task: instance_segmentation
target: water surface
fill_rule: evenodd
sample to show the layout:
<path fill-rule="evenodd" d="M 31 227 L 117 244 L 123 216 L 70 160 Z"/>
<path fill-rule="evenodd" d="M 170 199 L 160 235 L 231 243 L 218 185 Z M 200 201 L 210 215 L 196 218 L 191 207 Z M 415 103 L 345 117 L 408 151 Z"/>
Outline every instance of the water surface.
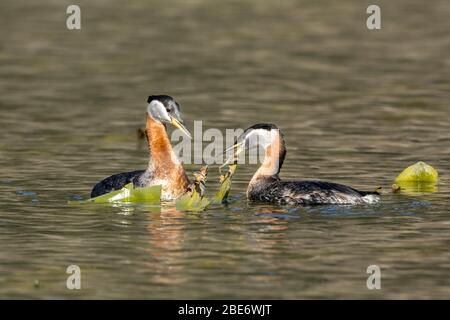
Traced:
<path fill-rule="evenodd" d="M 367 1 L 173 1 L 78 1 L 82 9 L 82 31 L 67 31 L 65 24 L 67 1 L 46 0 L 35 3 L 8 0 L 0 2 L 0 184 L 0 298 L 450 298 L 449 156 L 450 152 L 450 56 L 450 5 L 447 0 L 424 1 L 376 1 L 382 8 L 382 30 L 370 31 L 365 28 Z M 181 104 L 189 128 L 195 120 L 202 120 L 204 128 L 243 128 L 258 122 L 275 122 L 285 134 L 288 151 L 281 177 L 330 180 L 369 190 L 381 185 L 388 189 L 401 169 L 421 159 L 437 167 L 441 176 L 438 192 L 412 195 L 385 195 L 381 203 L 373 206 L 294 208 L 247 204 L 244 190 L 256 166 L 239 166 L 229 205 L 199 214 L 181 213 L 167 206 L 155 211 L 141 206 L 72 206 L 66 201 L 87 197 L 94 183 L 113 173 L 145 168 L 147 157 L 146 145 L 136 139 L 136 129 L 144 125 L 147 95 L 161 93 L 173 95 Z M 67 291 L 65 269 L 74 263 L 82 269 L 82 290 Z M 366 289 L 366 268 L 374 263 L 382 269 L 382 290 Z M 214 187 L 218 172 L 211 167 L 209 182 Z M 190 175 L 200 166 L 186 165 Z"/>

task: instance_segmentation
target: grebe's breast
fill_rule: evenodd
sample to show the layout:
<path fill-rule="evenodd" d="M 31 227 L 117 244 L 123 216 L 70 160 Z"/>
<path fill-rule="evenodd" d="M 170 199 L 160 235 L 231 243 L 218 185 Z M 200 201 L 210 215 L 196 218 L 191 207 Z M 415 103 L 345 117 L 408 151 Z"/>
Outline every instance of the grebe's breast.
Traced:
<path fill-rule="evenodd" d="M 189 183 L 189 181 L 184 171 L 173 172 L 169 175 L 160 176 L 149 171 L 145 171 L 142 175 L 136 177 L 133 182 L 135 187 L 148 187 L 152 186 L 161 185 L 161 201 L 172 201 L 178 198 L 184 194 L 187 190 Z"/>
<path fill-rule="evenodd" d="M 310 205 L 333 204 L 355 205 L 360 204 L 371 204 L 379 201 L 379 195 L 375 192 L 366 192 L 357 190 L 348 186 L 339 184 L 319 181 L 282 181 L 276 178 L 265 178 L 256 180 L 248 186 L 247 194 L 248 200 L 289 205 Z"/>

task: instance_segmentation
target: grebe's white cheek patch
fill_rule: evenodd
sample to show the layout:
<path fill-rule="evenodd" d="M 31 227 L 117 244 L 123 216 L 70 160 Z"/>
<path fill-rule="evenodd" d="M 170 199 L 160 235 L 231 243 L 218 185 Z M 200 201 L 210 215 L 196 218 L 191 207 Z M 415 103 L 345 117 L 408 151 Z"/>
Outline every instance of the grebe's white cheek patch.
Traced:
<path fill-rule="evenodd" d="M 258 147 L 258 145 L 262 146 L 263 148 L 267 148 L 272 142 L 273 140 L 271 131 L 263 129 L 253 129 L 247 136 L 245 140 L 246 140 L 246 146 L 248 149 L 252 149 Z"/>
<path fill-rule="evenodd" d="M 152 100 L 148 105 L 147 110 L 148 114 L 154 119 L 159 121 L 163 121 L 170 122 L 170 117 L 166 110 L 165 106 L 160 101 L 156 100 Z"/>
<path fill-rule="evenodd" d="M 278 136 L 278 130 L 254 129 L 249 132 L 245 138 L 245 149 L 249 151 L 249 163 L 254 164 L 258 163 L 259 158 L 262 162 L 265 158 L 266 149 L 271 145 L 274 144 Z"/>

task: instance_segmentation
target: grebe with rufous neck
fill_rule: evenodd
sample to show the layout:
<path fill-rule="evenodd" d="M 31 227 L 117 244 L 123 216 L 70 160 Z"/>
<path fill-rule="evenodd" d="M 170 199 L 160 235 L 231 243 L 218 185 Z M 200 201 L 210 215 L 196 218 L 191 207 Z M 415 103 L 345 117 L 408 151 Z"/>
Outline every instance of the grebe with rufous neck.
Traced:
<path fill-rule="evenodd" d="M 265 155 L 261 165 L 253 176 L 249 183 L 246 193 L 248 200 L 259 202 L 274 203 L 284 205 L 310 205 L 333 204 L 351 205 L 362 204 L 370 204 L 378 202 L 380 198 L 378 192 L 370 192 L 360 191 L 348 186 L 340 184 L 320 181 L 285 181 L 280 179 L 279 174 L 286 155 L 286 148 L 284 138 L 282 134 L 275 124 L 255 124 L 247 129 L 236 140 L 234 145 L 226 151 L 234 150 L 233 155 L 224 163 L 227 164 L 237 161 L 237 157 L 243 150 L 250 150 L 259 146 L 264 148 Z"/>
<path fill-rule="evenodd" d="M 127 184 L 132 182 L 135 187 L 147 187 L 155 185 L 161 185 L 161 200 L 166 201 L 174 200 L 182 195 L 187 191 L 190 182 L 180 161 L 174 152 L 171 145 L 166 129 L 166 124 L 172 124 L 190 138 L 192 137 L 184 125 L 180 113 L 180 106 L 172 97 L 165 95 L 153 95 L 148 98 L 145 133 L 147 138 L 149 153 L 149 161 L 146 170 L 138 170 L 130 172 L 126 172 L 113 175 L 101 181 L 95 185 L 91 193 L 91 197 L 96 197 L 109 192 L 120 189 Z"/>

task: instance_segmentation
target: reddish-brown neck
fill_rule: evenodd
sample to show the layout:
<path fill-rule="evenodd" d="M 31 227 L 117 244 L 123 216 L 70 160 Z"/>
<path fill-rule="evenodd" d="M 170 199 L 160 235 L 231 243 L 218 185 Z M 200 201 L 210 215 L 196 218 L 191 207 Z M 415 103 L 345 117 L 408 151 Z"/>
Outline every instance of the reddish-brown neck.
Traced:
<path fill-rule="evenodd" d="M 153 119 L 147 114 L 146 131 L 150 156 L 149 167 L 151 166 L 153 170 L 160 170 L 164 167 L 164 170 L 172 170 L 176 167 L 180 165 L 176 156 L 174 156 L 173 150 L 164 125 L 161 123 Z"/>
<path fill-rule="evenodd" d="M 173 150 L 164 125 L 147 115 L 146 128 L 146 132 L 148 143 L 150 158 L 147 170 L 151 172 L 153 179 L 163 181 L 163 192 L 168 192 L 177 195 L 185 191 L 189 182 L 182 165 Z"/>

